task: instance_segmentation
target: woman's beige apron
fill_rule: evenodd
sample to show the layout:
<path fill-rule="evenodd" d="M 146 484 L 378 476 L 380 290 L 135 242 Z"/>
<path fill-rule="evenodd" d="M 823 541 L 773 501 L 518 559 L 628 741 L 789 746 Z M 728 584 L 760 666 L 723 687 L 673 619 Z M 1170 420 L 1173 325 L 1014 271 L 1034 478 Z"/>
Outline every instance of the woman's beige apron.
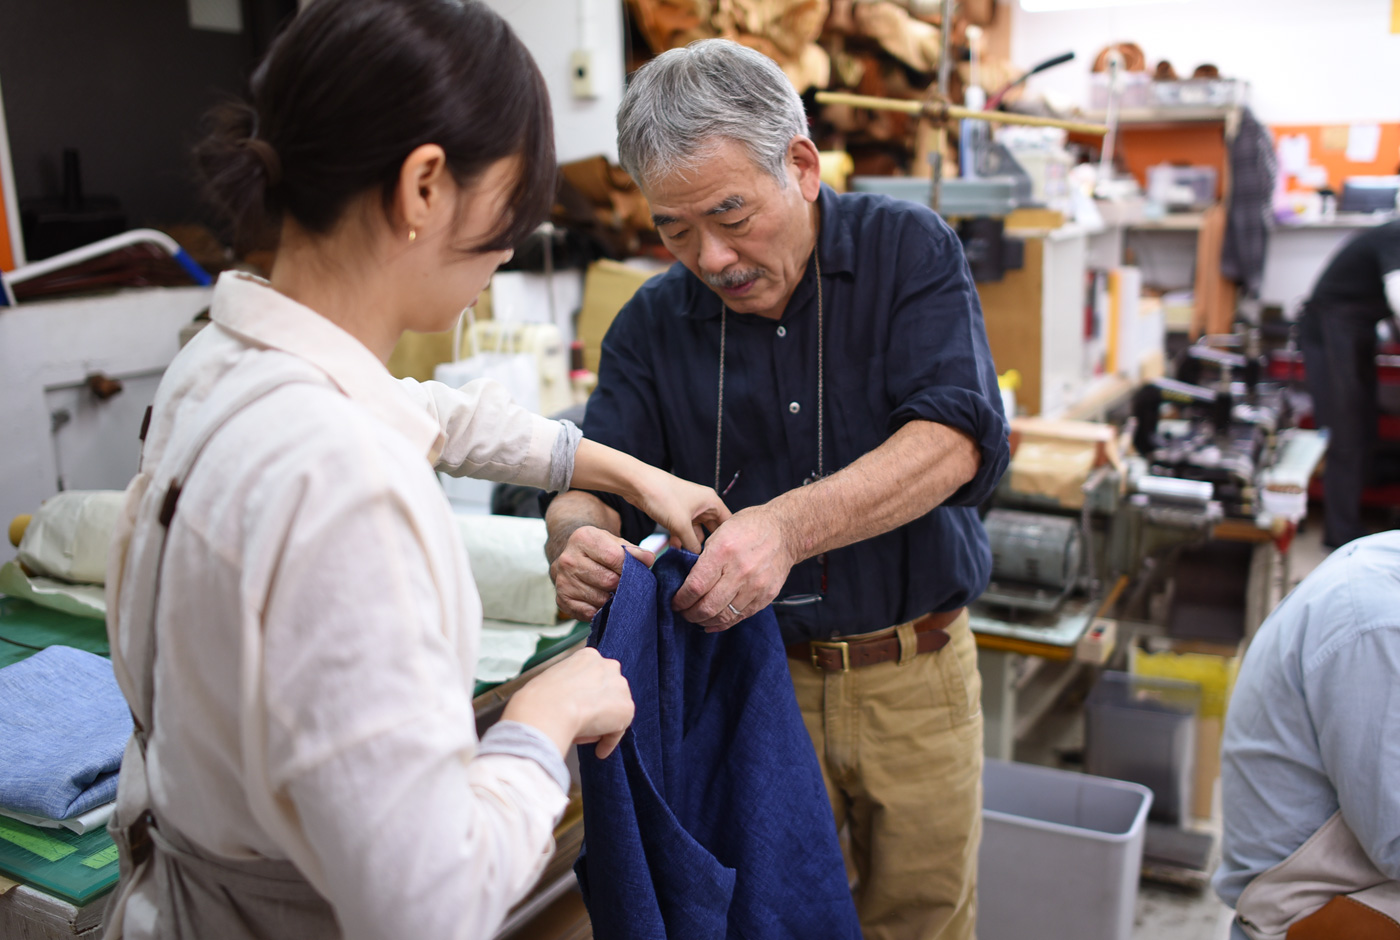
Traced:
<path fill-rule="evenodd" d="M 284 378 L 240 381 L 235 375 L 222 382 L 220 401 L 206 401 L 191 424 L 199 430 L 191 437 L 170 440 L 171 460 L 158 448 L 146 453 L 144 425 L 141 470 L 130 484 L 110 549 L 107 592 L 108 626 L 113 665 L 132 712 L 135 731 L 125 750 L 116 811 L 108 828 L 120 852 L 121 883 L 106 916 L 105 940 L 120 940 L 127 936 L 168 940 L 264 940 L 270 938 L 333 940 L 342 936 L 330 905 L 289 861 L 268 859 L 236 860 L 217 858 L 195 847 L 170 825 L 158 823 L 151 812 L 145 752 L 153 725 L 156 645 L 155 617 L 166 537 L 182 486 L 207 442 L 231 417 L 276 388 L 295 380 Z M 137 518 L 153 520 L 137 533 Z M 157 472 L 165 482 L 163 486 L 153 478 Z"/>
<path fill-rule="evenodd" d="M 1390 879 L 1376 868 L 1338 811 L 1292 855 L 1250 882 L 1236 904 L 1237 922 L 1252 940 L 1400 940 L 1400 883 Z"/>

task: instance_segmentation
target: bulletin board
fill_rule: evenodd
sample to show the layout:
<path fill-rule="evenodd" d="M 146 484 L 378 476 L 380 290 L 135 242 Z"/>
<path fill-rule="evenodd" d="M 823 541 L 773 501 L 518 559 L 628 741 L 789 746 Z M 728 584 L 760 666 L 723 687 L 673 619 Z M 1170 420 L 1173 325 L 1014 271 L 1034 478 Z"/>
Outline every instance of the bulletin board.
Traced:
<path fill-rule="evenodd" d="M 1326 171 L 1326 185 L 1339 193 L 1346 178 L 1356 176 L 1390 176 L 1400 174 L 1400 123 L 1374 123 L 1367 125 L 1270 125 L 1276 148 L 1284 137 L 1304 137 L 1308 144 L 1308 164 Z M 1312 190 L 1322 188 L 1306 178 L 1290 174 L 1286 176 L 1288 190 Z M 1358 156 L 1368 156 L 1373 149 L 1375 155 L 1369 160 L 1352 159 Z M 1286 167 L 1280 165 L 1280 175 L 1284 174 Z M 1374 148 L 1370 147 L 1371 139 L 1376 141 Z"/>

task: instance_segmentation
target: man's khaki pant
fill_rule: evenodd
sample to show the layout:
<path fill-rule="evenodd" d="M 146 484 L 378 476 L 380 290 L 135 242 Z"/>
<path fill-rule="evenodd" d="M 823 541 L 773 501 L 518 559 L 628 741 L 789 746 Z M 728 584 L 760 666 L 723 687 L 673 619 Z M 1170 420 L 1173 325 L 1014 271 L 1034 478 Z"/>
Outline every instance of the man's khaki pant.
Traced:
<path fill-rule="evenodd" d="M 981 828 L 982 719 L 976 649 L 966 612 L 947 628 L 952 641 L 940 651 L 916 656 L 912 625 L 895 628 L 901 639 L 901 660 L 843 672 L 823 672 L 804 662 L 789 660 L 798 702 L 817 753 L 838 829 L 849 822 L 851 860 L 858 878 L 855 897 L 865 940 L 973 940 L 976 914 L 976 877 Z"/>

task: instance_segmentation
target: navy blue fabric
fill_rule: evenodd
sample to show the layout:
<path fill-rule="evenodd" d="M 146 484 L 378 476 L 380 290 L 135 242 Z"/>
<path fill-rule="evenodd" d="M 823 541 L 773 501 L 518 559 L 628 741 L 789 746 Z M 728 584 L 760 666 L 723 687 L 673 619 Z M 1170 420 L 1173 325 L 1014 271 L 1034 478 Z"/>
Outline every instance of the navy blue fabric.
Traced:
<path fill-rule="evenodd" d="M 580 747 L 586 842 L 575 868 L 598 940 L 859 940 L 861 935 L 830 808 L 812 746 L 797 707 L 779 630 L 769 609 L 720 634 L 710 634 L 672 614 L 671 600 L 695 561 L 693 554 L 675 550 L 662 554 L 651 571 L 629 556 L 616 594 L 595 618 L 590 643 L 605 656 L 619 660 L 637 705 L 636 718 L 615 753 L 599 761 L 592 746 Z"/>
<path fill-rule="evenodd" d="M 926 206 L 870 194 L 837 194 L 825 185 L 819 198 L 825 369 L 825 473 L 837 471 L 875 449 L 911 419 L 938 422 L 969 433 L 982 452 L 979 474 L 943 506 L 892 532 L 828 553 L 826 600 L 809 606 L 776 609 L 787 642 L 865 632 L 968 604 L 984 590 L 991 572 L 991 553 L 975 507 L 990 495 L 1009 462 L 1008 431 L 977 294 L 956 234 Z M 588 404 L 584 435 L 697 483 L 714 484 L 721 300 L 680 263 L 643 286 L 615 320 L 602 344 L 599 383 Z M 719 488 L 732 511 L 764 503 L 798 486 L 817 469 L 817 303 L 815 263 L 811 262 L 780 320 L 729 313 L 727 329 L 724 421 Z M 654 523 L 624 500 L 599 493 L 623 518 L 623 536 L 634 543 L 654 531 Z M 814 559 L 795 566 L 780 597 L 820 592 L 822 563 Z"/>

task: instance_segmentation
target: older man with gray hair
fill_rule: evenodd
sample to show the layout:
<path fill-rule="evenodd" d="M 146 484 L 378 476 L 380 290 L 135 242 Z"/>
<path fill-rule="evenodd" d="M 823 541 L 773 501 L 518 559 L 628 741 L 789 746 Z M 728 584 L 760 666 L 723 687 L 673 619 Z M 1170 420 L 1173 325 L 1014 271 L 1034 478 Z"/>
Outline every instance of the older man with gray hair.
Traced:
<path fill-rule="evenodd" d="M 976 653 L 965 608 L 987 584 L 992 558 L 975 506 L 990 494 L 1008 462 L 1007 431 L 977 295 L 957 237 L 932 211 L 916 204 L 863 194 L 839 195 L 823 184 L 801 101 L 777 65 L 753 50 L 718 39 L 665 53 L 634 74 L 618 115 L 620 160 L 647 198 L 661 238 L 681 263 L 646 284 L 617 317 L 603 344 L 598 388 L 589 403 L 585 435 L 720 491 L 735 514 L 712 534 L 673 606 L 707 630 L 725 630 L 772 603 L 783 631 L 794 688 L 822 767 L 837 826 L 848 825 L 861 924 L 869 940 L 971 938 L 974 932 L 982 738 Z M 550 557 L 561 608 L 590 619 L 618 583 L 625 551 L 650 560 L 635 544 L 656 527 L 647 517 L 607 495 L 574 491 L 557 497 L 547 511 Z"/>

